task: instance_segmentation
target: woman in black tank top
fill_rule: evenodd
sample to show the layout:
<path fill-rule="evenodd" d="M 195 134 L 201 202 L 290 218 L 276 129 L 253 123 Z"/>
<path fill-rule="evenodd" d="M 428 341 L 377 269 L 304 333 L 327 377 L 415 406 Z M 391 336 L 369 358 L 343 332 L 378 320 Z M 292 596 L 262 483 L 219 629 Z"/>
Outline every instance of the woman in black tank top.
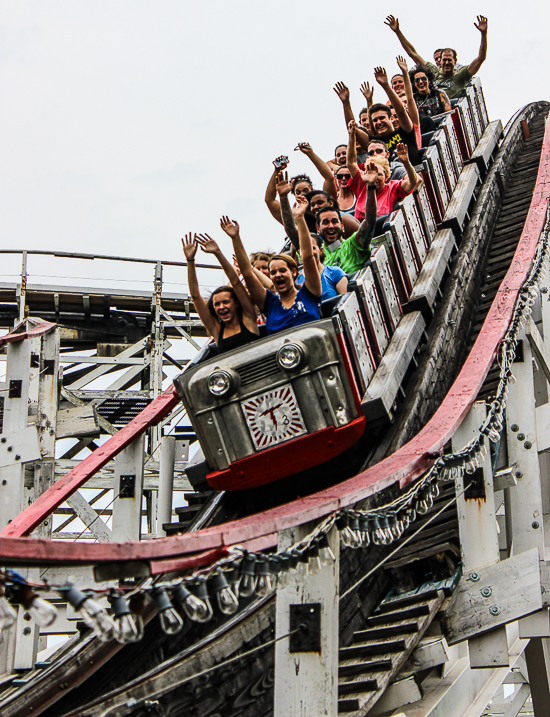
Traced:
<path fill-rule="evenodd" d="M 216 341 L 219 352 L 232 350 L 259 338 L 259 333 L 256 317 L 256 311 L 249 296 L 239 280 L 235 270 L 223 254 L 214 240 L 208 235 L 187 234 L 182 240 L 184 252 L 187 260 L 189 290 L 196 310 L 207 331 Z M 195 265 L 195 257 L 199 244 L 204 252 L 214 254 L 227 275 L 231 285 L 219 287 L 213 291 L 207 303 L 200 294 Z"/>

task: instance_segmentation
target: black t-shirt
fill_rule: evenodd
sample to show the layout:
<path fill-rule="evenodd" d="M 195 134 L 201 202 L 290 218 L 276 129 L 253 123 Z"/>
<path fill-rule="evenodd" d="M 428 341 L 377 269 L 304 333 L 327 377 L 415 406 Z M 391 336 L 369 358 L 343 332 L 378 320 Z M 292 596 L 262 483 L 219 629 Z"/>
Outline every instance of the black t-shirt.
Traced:
<path fill-rule="evenodd" d="M 424 115 L 420 115 L 420 124 L 421 134 L 426 134 L 426 133 L 435 131 L 437 128 L 436 122 L 432 118 L 431 116 Z"/>
<path fill-rule="evenodd" d="M 413 166 L 420 164 L 420 159 L 415 135 L 414 128 L 408 133 L 401 128 L 393 131 L 390 135 L 382 136 L 375 136 L 371 139 L 380 139 L 385 142 L 390 152 L 390 162 L 398 160 L 397 154 L 395 150 L 396 146 L 401 142 L 407 145 L 409 154 L 409 160 Z"/>

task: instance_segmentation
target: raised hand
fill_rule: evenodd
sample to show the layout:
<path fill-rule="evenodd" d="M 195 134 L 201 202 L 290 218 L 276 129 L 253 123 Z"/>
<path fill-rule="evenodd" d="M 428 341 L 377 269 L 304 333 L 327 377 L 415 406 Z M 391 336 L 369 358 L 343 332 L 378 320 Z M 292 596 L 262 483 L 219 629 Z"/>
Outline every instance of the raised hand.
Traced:
<path fill-rule="evenodd" d="M 295 147 L 295 151 L 300 151 L 307 155 L 309 155 L 313 153 L 313 151 L 311 145 L 307 142 L 299 142 L 297 146 Z"/>
<path fill-rule="evenodd" d="M 333 88 L 339 98 L 343 103 L 349 101 L 350 97 L 350 92 L 346 85 L 342 82 L 337 82 L 334 88 Z"/>
<path fill-rule="evenodd" d="M 367 82 L 363 82 L 360 87 L 360 90 L 364 97 L 367 102 L 371 101 L 373 97 L 374 87 L 371 88 L 369 83 Z"/>
<path fill-rule="evenodd" d="M 292 185 L 289 181 L 288 176 L 288 172 L 284 171 L 278 173 L 276 181 L 276 190 L 280 197 L 287 195 L 292 191 Z"/>
<path fill-rule="evenodd" d="M 197 251 L 198 247 L 195 239 L 196 235 L 189 233 L 181 240 L 182 242 L 184 254 L 187 260 L 187 261 L 191 261 L 195 258 Z"/>
<path fill-rule="evenodd" d="M 308 206 L 308 202 L 306 198 L 302 196 L 296 196 L 296 202 L 292 208 L 292 212 L 295 218 L 303 216 Z"/>
<path fill-rule="evenodd" d="M 404 57 L 402 56 L 397 56 L 396 60 L 399 67 L 403 74 L 407 73 L 408 71 L 408 66 L 406 61 Z"/>
<path fill-rule="evenodd" d="M 196 243 L 200 245 L 202 250 L 206 253 L 215 253 L 220 251 L 219 247 L 216 241 L 207 234 L 199 234 L 195 236 Z"/>
<path fill-rule="evenodd" d="M 367 186 L 376 186 L 379 177 L 378 172 L 378 165 L 372 162 L 366 164 L 364 170 L 361 175 L 362 180 L 364 181 Z"/>
<path fill-rule="evenodd" d="M 396 153 L 399 161 L 404 163 L 409 161 L 409 156 L 408 149 L 407 145 L 401 142 L 402 143 L 397 144 L 396 148 Z"/>
<path fill-rule="evenodd" d="M 354 136 L 358 127 L 358 126 L 355 120 L 351 120 L 348 124 L 348 131 L 349 135 L 353 135 Z"/>
<path fill-rule="evenodd" d="M 474 22 L 475 27 L 482 33 L 486 33 L 488 29 L 488 19 L 484 16 L 480 15 L 478 16 L 477 17 L 477 22 L 478 23 Z"/>
<path fill-rule="evenodd" d="M 384 23 L 385 24 L 393 31 L 397 33 L 399 30 L 399 20 L 392 15 L 388 15 Z"/>
<path fill-rule="evenodd" d="M 376 81 L 383 87 L 388 86 L 389 84 L 387 74 L 385 68 L 381 67 L 374 67 L 374 73 Z"/>
<path fill-rule="evenodd" d="M 240 230 L 239 225 L 236 220 L 230 220 L 228 216 L 222 216 L 220 220 L 220 225 L 222 230 L 232 238 L 238 236 Z"/>

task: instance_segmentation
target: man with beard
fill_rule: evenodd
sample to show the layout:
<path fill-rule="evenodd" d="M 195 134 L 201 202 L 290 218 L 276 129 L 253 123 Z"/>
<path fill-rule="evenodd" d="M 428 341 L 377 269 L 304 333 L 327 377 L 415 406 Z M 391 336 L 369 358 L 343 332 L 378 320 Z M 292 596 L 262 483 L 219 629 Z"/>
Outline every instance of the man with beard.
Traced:
<path fill-rule="evenodd" d="M 340 212 L 337 207 L 328 206 L 319 210 L 316 215 L 317 227 L 317 232 L 323 240 L 325 249 L 323 262 L 325 266 L 336 266 L 341 268 L 346 274 L 350 275 L 362 268 L 370 256 L 370 243 L 374 234 L 377 216 L 376 188 L 377 173 L 371 169 L 369 165 L 363 174 L 364 181 L 367 187 L 365 218 L 355 233 L 348 238 L 344 238 L 342 219 Z"/>
<path fill-rule="evenodd" d="M 485 16 L 479 15 L 474 25 L 481 32 L 481 42 L 478 55 L 468 66 L 457 69 L 457 58 L 456 51 L 451 48 L 443 48 L 440 55 L 440 66 L 425 62 L 410 42 L 401 32 L 398 19 L 389 14 L 385 22 L 398 37 L 403 48 L 417 65 L 426 65 L 434 74 L 436 88 L 444 90 L 450 99 L 460 97 L 463 93 L 465 87 L 471 79 L 479 70 L 486 58 L 487 52 L 487 41 L 488 21 Z"/>

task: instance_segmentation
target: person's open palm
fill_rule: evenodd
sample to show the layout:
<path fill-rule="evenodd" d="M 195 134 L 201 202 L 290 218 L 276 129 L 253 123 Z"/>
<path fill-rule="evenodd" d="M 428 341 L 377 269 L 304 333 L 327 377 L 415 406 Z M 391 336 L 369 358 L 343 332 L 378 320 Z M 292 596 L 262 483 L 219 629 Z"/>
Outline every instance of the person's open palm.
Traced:
<path fill-rule="evenodd" d="M 235 220 L 230 220 L 228 216 L 222 216 L 220 220 L 220 225 L 223 231 L 227 234 L 232 238 L 233 238 L 239 235 L 239 223 Z"/>
<path fill-rule="evenodd" d="M 190 233 L 185 235 L 182 239 L 183 250 L 187 261 L 191 261 L 195 258 L 197 251 L 198 247 L 195 238 L 193 234 Z"/>
<path fill-rule="evenodd" d="M 200 245 L 202 250 L 206 253 L 215 253 L 219 251 L 219 247 L 216 241 L 207 234 L 197 234 L 196 237 L 196 242 Z"/>
<path fill-rule="evenodd" d="M 349 101 L 350 97 L 350 92 L 347 86 L 342 82 L 337 82 L 334 88 L 334 90 L 338 96 L 341 101 L 344 102 Z"/>
<path fill-rule="evenodd" d="M 306 211 L 308 206 L 308 202 L 306 198 L 302 196 L 296 196 L 296 202 L 292 209 L 293 215 L 296 217 L 303 216 Z"/>

